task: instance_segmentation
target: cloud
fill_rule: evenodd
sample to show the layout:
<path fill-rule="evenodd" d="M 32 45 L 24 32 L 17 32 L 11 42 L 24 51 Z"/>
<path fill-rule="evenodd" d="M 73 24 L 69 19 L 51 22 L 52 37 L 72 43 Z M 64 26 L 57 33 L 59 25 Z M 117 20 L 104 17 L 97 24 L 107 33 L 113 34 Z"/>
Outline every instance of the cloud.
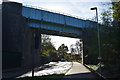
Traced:
<path fill-rule="evenodd" d="M 35 2 L 39 3 L 44 2 L 112 2 L 110 1 L 116 2 L 120 1 L 120 0 L 10 0 L 8 1 L 13 1 L 23 3 L 30 2 L 34 3 Z"/>
<path fill-rule="evenodd" d="M 95 12 L 90 10 L 91 7 L 97 7 L 98 9 L 98 11 L 99 17 L 103 9 L 107 8 L 103 6 L 102 7 L 100 3 L 102 3 L 100 2 L 104 3 L 108 1 L 110 2 L 110 0 L 103 0 L 105 1 L 99 0 L 91 0 L 93 1 L 89 0 L 28 0 L 30 1 L 24 0 L 9 0 L 12 1 L 19 2 L 24 4 L 25 5 L 29 5 L 38 7 L 42 7 L 50 10 L 54 10 L 62 13 L 67 13 L 73 15 L 78 16 L 83 19 L 89 19 L 94 17 L 95 16 Z"/>
<path fill-rule="evenodd" d="M 111 0 L 28 0 L 30 1 L 26 0 L 10 0 L 13 1 L 26 2 L 110 2 Z M 120 0 L 112 0 L 113 1 L 120 1 Z"/>

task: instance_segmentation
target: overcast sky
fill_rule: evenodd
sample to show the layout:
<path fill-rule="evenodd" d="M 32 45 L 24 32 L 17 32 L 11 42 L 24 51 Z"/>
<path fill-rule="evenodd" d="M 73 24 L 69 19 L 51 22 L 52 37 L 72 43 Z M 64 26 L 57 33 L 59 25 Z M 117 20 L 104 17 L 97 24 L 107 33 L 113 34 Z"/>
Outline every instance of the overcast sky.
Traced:
<path fill-rule="evenodd" d="M 104 8 L 105 10 L 106 8 L 107 7 L 103 6 L 104 3 L 109 2 L 111 1 L 109 0 L 8 0 L 10 1 L 14 1 L 22 3 L 25 5 L 30 5 L 34 6 L 41 7 L 52 10 L 56 10 L 57 11 L 66 13 L 78 16 L 84 19 L 90 19 L 95 17 L 95 11 L 91 11 L 90 8 L 93 7 L 97 7 L 98 9 L 99 16 L 100 14 Z M 100 21 L 100 18 L 99 19 Z"/>
<path fill-rule="evenodd" d="M 90 8 L 92 7 L 96 7 L 98 8 L 99 20 L 100 23 L 100 15 L 102 11 L 107 9 L 107 6 L 104 6 L 105 3 L 109 3 L 111 1 L 109 0 L 9 0 L 12 1 L 19 2 L 24 4 L 25 5 L 30 5 L 34 6 L 41 7 L 52 10 L 56 10 L 57 11 L 66 13 L 78 16 L 82 18 L 83 19 L 91 19 L 95 17 L 95 11 L 91 11 Z M 69 48 L 70 46 L 70 45 L 75 43 L 76 41 L 76 39 L 65 38 L 57 37 L 52 36 L 51 39 L 52 37 L 52 43 L 53 41 L 56 47 L 57 48 L 63 43 L 67 45 Z"/>

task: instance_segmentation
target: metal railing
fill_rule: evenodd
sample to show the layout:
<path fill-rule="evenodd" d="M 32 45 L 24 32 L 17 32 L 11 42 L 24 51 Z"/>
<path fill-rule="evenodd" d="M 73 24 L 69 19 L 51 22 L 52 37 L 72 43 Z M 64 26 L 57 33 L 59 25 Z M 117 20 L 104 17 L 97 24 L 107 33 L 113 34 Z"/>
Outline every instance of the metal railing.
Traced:
<path fill-rule="evenodd" d="M 72 17 L 80 19 L 87 20 L 79 16 L 74 15 L 67 13 L 58 11 L 45 8 L 36 6 L 28 5 L 24 5 L 22 6 L 33 8 L 46 11 L 55 13 L 63 15 Z"/>

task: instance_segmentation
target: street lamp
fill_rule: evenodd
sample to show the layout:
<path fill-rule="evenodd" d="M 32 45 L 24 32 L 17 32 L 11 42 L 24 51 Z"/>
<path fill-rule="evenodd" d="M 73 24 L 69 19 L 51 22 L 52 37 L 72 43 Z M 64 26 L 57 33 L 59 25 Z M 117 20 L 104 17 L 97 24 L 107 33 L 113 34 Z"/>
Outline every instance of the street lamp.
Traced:
<path fill-rule="evenodd" d="M 96 15 L 97 27 L 98 37 L 97 35 L 98 39 L 98 44 L 99 56 L 98 58 L 99 62 L 99 71 L 101 74 L 101 53 L 100 40 L 100 36 L 99 31 L 100 33 L 99 29 L 98 20 L 98 14 L 97 7 L 89 8 L 92 10 L 96 10 Z"/>

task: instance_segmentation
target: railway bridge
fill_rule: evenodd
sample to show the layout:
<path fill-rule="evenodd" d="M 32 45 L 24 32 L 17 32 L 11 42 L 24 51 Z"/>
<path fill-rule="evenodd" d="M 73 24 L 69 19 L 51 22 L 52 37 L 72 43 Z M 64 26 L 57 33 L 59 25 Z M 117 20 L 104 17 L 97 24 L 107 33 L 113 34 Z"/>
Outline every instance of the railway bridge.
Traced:
<path fill-rule="evenodd" d="M 3 51 L 3 69 L 13 68 L 26 67 L 26 68 L 31 66 L 32 65 L 33 55 L 34 57 L 35 66 L 40 65 L 41 61 L 40 46 L 41 34 L 45 34 L 52 35 L 62 36 L 74 38 L 82 38 L 85 31 L 84 32 L 84 28 L 97 26 L 96 25 L 96 22 L 94 22 L 87 20 L 80 19 L 75 17 L 59 13 L 57 13 L 41 9 L 25 6 L 23 4 L 15 2 L 3 2 L 2 5 L 2 11 L 3 9 L 2 16 L 3 16 L 2 19 L 3 24 L 2 31 L 2 41 L 3 47 L 2 45 Z"/>

